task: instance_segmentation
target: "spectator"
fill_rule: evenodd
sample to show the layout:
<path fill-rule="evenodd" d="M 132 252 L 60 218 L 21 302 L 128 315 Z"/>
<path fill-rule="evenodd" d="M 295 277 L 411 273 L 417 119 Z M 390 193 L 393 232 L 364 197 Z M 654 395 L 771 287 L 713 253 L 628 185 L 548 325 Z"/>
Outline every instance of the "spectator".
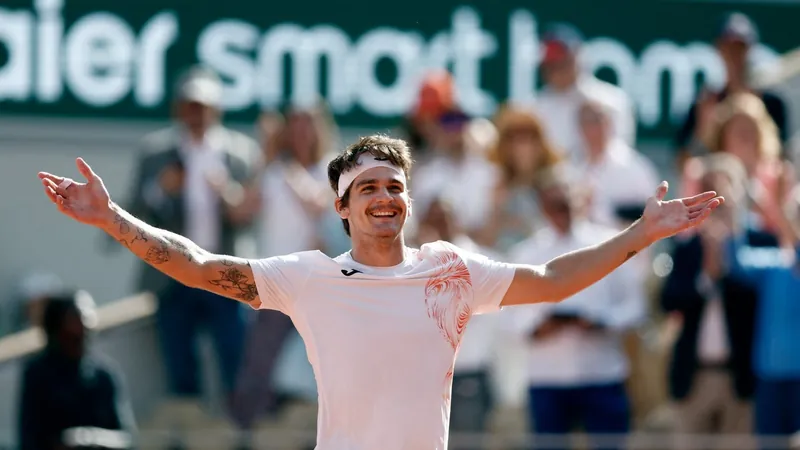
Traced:
<path fill-rule="evenodd" d="M 584 186 L 590 198 L 587 213 L 590 220 L 609 227 L 623 228 L 640 217 L 647 199 L 653 187 L 660 183 L 655 166 L 648 158 L 633 149 L 621 139 L 613 134 L 611 122 L 604 107 L 598 102 L 589 100 L 579 106 L 577 117 L 582 143 L 575 160 L 576 177 Z"/>
<path fill-rule="evenodd" d="M 794 173 L 791 165 L 780 160 L 780 143 L 776 126 L 770 117 L 762 101 L 754 95 L 747 93 L 738 93 L 730 96 L 717 106 L 713 120 L 709 123 L 708 134 L 705 138 L 706 146 L 712 153 L 725 152 L 736 156 L 743 164 L 749 180 L 749 191 L 764 189 L 769 194 L 762 198 L 761 213 L 752 214 L 750 220 L 754 220 L 754 227 L 773 232 L 777 231 L 775 221 L 779 207 L 785 202 L 788 189 L 794 182 Z M 690 159 L 684 172 L 684 187 L 689 194 L 698 192 L 696 171 Z"/>
<path fill-rule="evenodd" d="M 494 187 L 491 214 L 487 217 L 487 221 L 479 236 L 481 244 L 502 253 L 506 252 L 514 245 L 528 237 L 541 223 L 540 214 L 533 191 L 537 176 L 543 171 L 561 162 L 561 155 L 547 137 L 539 119 L 528 111 L 511 106 L 502 109 L 494 119 L 499 134 L 497 142 L 491 149 L 489 159 L 500 168 L 500 178 Z"/>
<path fill-rule="evenodd" d="M 455 89 L 451 75 L 446 71 L 442 70 L 429 73 L 423 78 L 413 110 L 406 117 L 401 125 L 410 147 L 414 152 L 414 158 L 418 163 L 422 163 L 430 157 L 436 146 L 436 138 L 439 119 L 444 113 L 455 109 Z"/>
<path fill-rule="evenodd" d="M 450 448 L 454 450 L 461 448 L 481 448 L 474 445 L 467 446 L 457 433 L 487 433 L 489 416 L 495 403 L 495 397 L 492 385 L 492 365 L 495 353 L 496 337 L 499 330 L 498 317 L 493 315 L 474 315 L 470 319 L 460 345 L 455 365 L 452 387 L 450 429 L 453 433 Z M 480 247 L 458 228 L 452 207 L 445 200 L 437 199 L 430 204 L 421 221 L 416 241 L 417 245 L 440 240 L 447 241 L 461 248 L 491 257 L 492 252 Z"/>
<path fill-rule="evenodd" d="M 758 30 L 749 17 L 739 12 L 726 14 L 723 18 L 716 41 L 716 48 L 724 64 L 727 78 L 726 83 L 721 91 L 715 92 L 705 87 L 688 112 L 686 118 L 676 137 L 676 148 L 680 168 L 689 156 L 706 153 L 708 149 L 705 144 L 705 137 L 711 134 L 710 129 L 714 121 L 716 105 L 730 95 L 740 93 L 752 93 L 762 100 L 770 117 L 777 127 L 779 144 L 787 141 L 788 135 L 787 109 L 783 100 L 777 95 L 767 92 L 759 92 L 752 87 L 749 80 L 750 66 L 748 60 L 749 51 L 759 42 Z"/>
<path fill-rule="evenodd" d="M 800 353 L 797 346 L 800 341 L 800 327 L 796 326 L 800 318 L 800 304 L 797 300 L 797 293 L 800 288 L 800 278 L 798 274 L 800 259 L 800 215 L 800 188 L 796 187 L 786 209 L 781 208 L 778 225 L 782 237 L 781 241 L 787 244 L 780 248 L 755 248 L 747 242 L 742 240 L 728 227 L 721 226 L 717 234 L 718 240 L 726 243 L 730 276 L 739 278 L 757 291 L 759 299 L 757 313 L 753 363 L 757 384 L 755 394 L 755 427 L 760 437 L 786 439 L 791 435 L 800 432 Z M 762 443 L 762 449 L 786 448 L 788 442 L 784 442 L 778 447 L 774 439 L 772 444 Z"/>
<path fill-rule="evenodd" d="M 292 108 L 287 112 L 282 152 L 266 170 L 261 181 L 260 201 L 250 212 L 259 216 L 259 254 L 266 257 L 310 250 L 329 251 L 331 229 L 346 240 L 339 217 L 331 207 L 334 199 L 328 184 L 327 171 L 328 156 L 334 145 L 332 123 L 322 105 L 312 108 Z M 275 379 L 275 366 L 288 338 L 294 335 L 293 322 L 285 315 L 271 309 L 256 312 L 255 321 L 250 328 L 245 360 L 237 388 L 236 403 L 236 418 L 244 428 L 249 428 L 259 414 L 276 414 L 279 404 L 276 388 L 271 381 Z"/>
<path fill-rule="evenodd" d="M 598 79 L 592 74 L 583 72 L 580 66 L 579 55 L 583 38 L 578 30 L 568 24 L 554 24 L 542 36 L 544 54 L 541 65 L 545 85 L 534 105 L 544 123 L 548 136 L 571 158 L 581 145 L 579 128 L 577 120 L 579 108 L 585 100 L 590 99 L 602 105 L 607 109 L 612 125 L 612 135 L 619 138 L 631 147 L 635 144 L 636 122 L 633 104 L 629 97 L 621 88 Z"/>
<path fill-rule="evenodd" d="M 777 242 L 774 236 L 753 228 L 743 217 L 742 210 L 746 208 L 746 172 L 740 161 L 731 155 L 719 153 L 699 159 L 701 188 L 715 191 L 726 198 L 726 202 L 715 213 L 715 219 L 704 225 L 699 233 L 677 241 L 672 252 L 673 268 L 663 285 L 661 303 L 663 310 L 682 325 L 673 349 L 668 379 L 670 394 L 676 403 L 678 423 L 675 431 L 679 434 L 743 434 L 751 431 L 750 402 L 754 387 L 751 359 L 757 296 L 755 291 L 739 279 L 724 272 L 724 250 L 720 241 L 717 223 L 724 223 L 739 237 L 752 246 L 775 246 Z"/>
<path fill-rule="evenodd" d="M 624 384 L 629 372 L 628 361 L 622 343 L 622 335 L 643 320 L 645 313 L 644 289 L 633 266 L 625 264 L 603 280 L 559 304 L 545 304 L 521 308 L 514 320 L 524 335 L 530 338 L 528 365 L 530 419 L 533 433 L 565 437 L 579 424 L 591 435 L 620 435 L 628 432 L 630 425 L 629 399 Z M 511 260 L 520 263 L 541 264 L 564 253 L 599 243 L 614 235 L 612 229 L 577 219 L 574 215 L 574 197 L 565 178 L 549 174 L 543 178 L 538 187 L 539 202 L 549 225 L 512 249 Z M 563 448 L 561 442 L 557 445 L 546 448 Z M 621 447 L 621 441 L 612 447 Z"/>
<path fill-rule="evenodd" d="M 80 291 L 51 296 L 45 307 L 43 318 L 43 328 L 46 338 L 46 345 L 44 350 L 26 363 L 22 378 L 21 399 L 19 415 L 19 437 L 21 450 L 81 449 L 69 437 L 78 428 L 85 428 L 95 432 L 88 435 L 98 440 L 92 444 L 86 442 L 85 448 L 130 448 L 132 434 L 135 430 L 132 411 L 125 391 L 121 385 L 119 375 L 103 360 L 87 352 L 87 334 L 95 319 L 93 299 L 86 292 Z M 103 431 L 112 435 L 104 439 L 100 435 Z"/>
<path fill-rule="evenodd" d="M 415 200 L 414 208 L 424 211 L 435 198 L 441 197 L 452 204 L 460 227 L 469 235 L 477 233 L 484 225 L 492 206 L 491 194 L 499 174 L 495 167 L 488 163 L 484 156 L 485 152 L 470 151 L 468 137 L 470 118 L 461 111 L 450 111 L 441 115 L 438 121 L 436 131 L 436 150 L 431 159 L 421 164 L 415 169 L 410 181 Z"/>
<path fill-rule="evenodd" d="M 156 226 L 185 235 L 209 251 L 241 254 L 241 241 L 251 224 L 250 218 L 241 214 L 236 208 L 245 199 L 243 187 L 251 183 L 260 165 L 260 152 L 256 141 L 221 125 L 221 82 L 215 74 L 202 68 L 192 68 L 179 81 L 174 102 L 175 125 L 144 137 L 133 186 L 131 213 Z M 154 292 L 158 300 L 157 318 L 171 393 L 180 400 L 173 404 L 196 405 L 201 391 L 196 340 L 201 327 L 208 327 L 214 340 L 224 393 L 232 392 L 244 345 L 245 329 L 243 310 L 240 305 L 199 289 L 190 288 L 172 280 L 146 264 L 138 285 L 139 289 Z"/>
<path fill-rule="evenodd" d="M 28 327 L 37 327 L 42 326 L 42 319 L 47 302 L 52 295 L 61 295 L 65 289 L 65 285 L 58 275 L 48 272 L 34 272 L 27 275 L 20 284 L 19 291 L 19 302 L 17 311 L 8 311 L 7 318 L 14 318 L 14 322 L 10 327 L 10 331 L 16 332 Z"/>

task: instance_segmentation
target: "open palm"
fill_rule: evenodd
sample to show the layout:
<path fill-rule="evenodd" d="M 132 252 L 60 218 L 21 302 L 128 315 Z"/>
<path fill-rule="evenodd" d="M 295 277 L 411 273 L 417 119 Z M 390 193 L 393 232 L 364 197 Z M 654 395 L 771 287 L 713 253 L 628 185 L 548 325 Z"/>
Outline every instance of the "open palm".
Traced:
<path fill-rule="evenodd" d="M 724 203 L 724 198 L 711 191 L 706 192 L 690 197 L 664 201 L 668 188 L 668 184 L 665 180 L 658 187 L 654 196 L 648 199 L 642 218 L 646 233 L 653 241 L 670 237 L 683 231 L 701 224 L 709 217 L 712 211 Z"/>
<path fill-rule="evenodd" d="M 41 180 L 48 198 L 57 206 L 60 212 L 82 223 L 99 226 L 108 218 L 110 197 L 100 177 L 94 173 L 90 167 L 82 158 L 77 158 L 76 163 L 78 170 L 86 179 L 87 183 L 80 183 L 68 178 L 58 176 L 45 172 L 41 172 L 37 175 Z"/>

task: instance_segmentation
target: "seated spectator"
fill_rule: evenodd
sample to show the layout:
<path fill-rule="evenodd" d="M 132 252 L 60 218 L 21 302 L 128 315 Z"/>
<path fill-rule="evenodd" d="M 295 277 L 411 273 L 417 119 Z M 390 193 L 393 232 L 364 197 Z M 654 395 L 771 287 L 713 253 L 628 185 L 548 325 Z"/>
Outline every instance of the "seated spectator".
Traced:
<path fill-rule="evenodd" d="M 51 296 L 45 308 L 43 319 L 43 327 L 46 338 L 46 347 L 42 352 L 26 363 L 22 378 L 21 399 L 19 415 L 19 433 L 20 449 L 27 450 L 75 449 L 80 448 L 120 449 L 131 447 L 131 438 L 135 428 L 132 411 L 119 377 L 109 364 L 87 352 L 87 340 L 89 328 L 95 321 L 92 298 L 82 291 L 58 296 Z M 93 431 L 89 436 L 95 438 L 95 442 L 78 442 L 76 432 L 80 427 Z"/>
<path fill-rule="evenodd" d="M 697 159 L 700 166 L 700 188 L 715 191 L 727 200 L 697 234 L 676 239 L 672 252 L 673 268 L 661 290 L 661 307 L 682 327 L 673 348 L 668 380 L 670 394 L 677 408 L 677 434 L 747 434 L 751 429 L 750 401 L 754 390 L 754 380 L 751 365 L 751 352 L 757 296 L 756 291 L 738 278 L 724 273 L 724 252 L 718 235 L 720 223 L 724 223 L 740 239 L 752 246 L 774 246 L 778 243 L 773 235 L 754 229 L 741 212 L 747 207 L 746 191 L 747 175 L 740 161 L 731 155 L 720 153 Z"/>
<path fill-rule="evenodd" d="M 539 119 L 528 111 L 508 106 L 502 109 L 494 119 L 498 132 L 498 140 L 489 153 L 489 159 L 500 169 L 500 176 L 493 190 L 492 211 L 487 218 L 487 222 L 477 237 L 481 245 L 491 248 L 501 253 L 507 252 L 511 247 L 528 237 L 537 228 L 542 225 L 542 217 L 535 200 L 534 185 L 538 175 L 543 171 L 561 162 L 562 156 L 547 137 Z"/>

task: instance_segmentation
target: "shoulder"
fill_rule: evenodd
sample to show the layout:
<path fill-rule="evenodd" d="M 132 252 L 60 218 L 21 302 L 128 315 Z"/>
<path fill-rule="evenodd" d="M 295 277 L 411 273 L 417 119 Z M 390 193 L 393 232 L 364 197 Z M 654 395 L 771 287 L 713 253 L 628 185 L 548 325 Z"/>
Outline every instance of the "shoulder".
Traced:
<path fill-rule="evenodd" d="M 26 359 L 23 365 L 23 373 L 26 380 L 40 376 L 48 372 L 49 370 L 47 366 L 46 361 L 43 354 L 37 354 Z"/>
<path fill-rule="evenodd" d="M 761 97 L 766 106 L 775 107 L 775 106 L 780 107 L 784 107 L 784 101 L 782 97 L 772 92 L 768 91 L 761 92 Z"/>
<path fill-rule="evenodd" d="M 253 138 L 241 132 L 228 128 L 222 127 L 221 131 L 227 143 L 224 147 L 227 152 L 233 156 L 248 162 L 253 160 L 258 157 L 260 152 L 258 144 Z"/>
<path fill-rule="evenodd" d="M 618 108 L 623 106 L 627 107 L 630 103 L 630 99 L 628 95 L 623 89 L 616 85 L 599 79 L 595 77 L 588 77 L 582 81 L 583 90 L 585 95 L 593 100 L 603 103 L 610 107 L 616 107 Z"/>
<path fill-rule="evenodd" d="M 178 135 L 177 130 L 173 127 L 167 127 L 148 133 L 141 138 L 139 146 L 140 146 L 142 156 L 145 157 L 156 155 L 172 150 L 177 144 Z"/>
<path fill-rule="evenodd" d="M 591 241 L 592 244 L 596 244 L 604 240 L 610 239 L 619 233 L 617 229 L 607 226 L 591 222 L 582 222 L 576 226 L 576 230 L 580 233 L 585 240 Z"/>
<path fill-rule="evenodd" d="M 747 240 L 749 245 L 755 247 L 777 247 L 779 243 L 777 239 L 774 234 L 763 231 L 750 228 L 747 231 Z"/>
<path fill-rule="evenodd" d="M 319 250 L 309 250 L 307 251 L 296 252 L 288 254 L 269 257 L 256 260 L 256 262 L 279 262 L 286 265 L 303 266 L 311 267 L 311 266 L 333 262 L 333 260 Z"/>

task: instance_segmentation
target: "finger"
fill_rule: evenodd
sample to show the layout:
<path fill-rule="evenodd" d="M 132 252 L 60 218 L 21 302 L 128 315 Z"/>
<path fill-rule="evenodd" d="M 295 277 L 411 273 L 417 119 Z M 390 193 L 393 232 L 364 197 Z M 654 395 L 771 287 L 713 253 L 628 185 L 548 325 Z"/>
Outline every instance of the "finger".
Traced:
<path fill-rule="evenodd" d="M 687 227 L 695 227 L 701 224 L 710 216 L 712 210 L 710 207 L 709 209 L 705 209 L 699 213 L 696 217 L 690 219 Z"/>
<path fill-rule="evenodd" d="M 715 191 L 708 191 L 691 197 L 681 199 L 682 203 L 687 206 L 690 206 L 705 202 L 714 198 L 718 195 Z"/>
<path fill-rule="evenodd" d="M 690 213 L 698 211 L 708 207 L 714 203 L 715 207 L 722 203 L 719 197 L 715 197 L 706 201 L 689 206 L 688 205 L 688 210 Z"/>
<path fill-rule="evenodd" d="M 42 180 L 47 179 L 53 180 L 52 181 L 57 184 L 61 183 L 64 179 L 65 178 L 46 172 L 40 172 L 36 175 Z"/>
<path fill-rule="evenodd" d="M 697 213 L 708 209 L 712 211 L 720 206 L 724 203 L 724 198 L 720 197 L 716 197 L 703 204 L 696 205 L 689 208 L 689 212 L 690 216 Z"/>
<path fill-rule="evenodd" d="M 51 202 L 56 203 L 57 201 L 57 195 L 55 191 L 50 187 L 45 185 L 44 189 L 46 194 L 50 200 Z"/>
<path fill-rule="evenodd" d="M 656 190 L 655 197 L 660 201 L 664 199 L 668 191 L 668 182 L 663 180 Z"/>
<path fill-rule="evenodd" d="M 79 171 L 90 183 L 94 181 L 98 178 L 86 161 L 82 158 L 78 157 L 76 161 L 76 164 Z"/>
<path fill-rule="evenodd" d="M 49 179 L 50 178 L 46 178 L 42 180 L 45 187 L 52 189 L 57 195 L 62 196 L 67 196 L 67 191 L 68 185 L 63 184 L 63 181 L 57 185 L 54 181 Z"/>

